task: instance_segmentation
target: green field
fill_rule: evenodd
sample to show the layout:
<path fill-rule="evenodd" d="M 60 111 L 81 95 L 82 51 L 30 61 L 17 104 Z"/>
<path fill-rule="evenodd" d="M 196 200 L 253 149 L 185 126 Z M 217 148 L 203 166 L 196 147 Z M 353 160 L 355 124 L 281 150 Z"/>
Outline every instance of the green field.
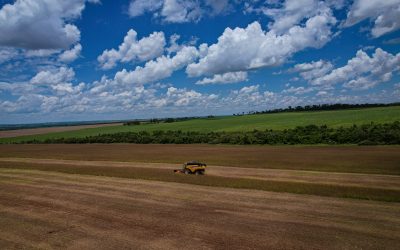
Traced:
<path fill-rule="evenodd" d="M 67 138 L 92 136 L 100 134 L 108 134 L 120 132 L 136 132 L 140 131 L 171 130 L 194 131 L 208 132 L 215 131 L 228 131 L 226 132 L 239 131 L 263 130 L 267 129 L 280 130 L 313 124 L 316 125 L 326 125 L 330 127 L 347 127 L 356 124 L 358 125 L 372 122 L 377 123 L 384 123 L 400 121 L 400 106 L 392 107 L 368 108 L 362 109 L 329 111 L 305 112 L 299 112 L 236 116 L 227 116 L 221 117 L 196 119 L 171 123 L 147 124 L 128 126 L 117 126 L 103 127 L 64 132 L 52 133 L 47 134 L 0 139 L 0 143 L 9 143 L 18 142 L 36 139 L 43 140 L 50 138 Z"/>

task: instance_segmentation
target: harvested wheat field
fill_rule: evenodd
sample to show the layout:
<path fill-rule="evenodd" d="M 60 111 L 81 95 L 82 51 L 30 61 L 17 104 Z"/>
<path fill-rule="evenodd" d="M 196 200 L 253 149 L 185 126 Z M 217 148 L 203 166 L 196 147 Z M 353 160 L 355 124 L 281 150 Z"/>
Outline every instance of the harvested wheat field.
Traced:
<path fill-rule="evenodd" d="M 400 175 L 396 174 L 400 147 L 258 147 L 185 145 L 112 145 L 0 145 L 0 249 L 44 249 L 64 248 L 71 249 L 315 249 L 398 249 L 400 238 Z M 181 151 L 184 157 L 193 156 L 198 150 L 200 159 L 208 157 L 209 164 L 205 176 L 174 174 L 172 170 L 180 167 L 178 154 L 169 154 L 170 150 Z M 250 162 L 241 167 L 240 162 L 229 160 L 230 156 L 240 154 L 240 149 L 250 155 Z M 226 164 L 215 165 L 212 152 L 220 153 L 220 157 Z M 324 168 L 323 159 L 333 160 L 336 156 L 337 162 L 331 161 Z M 303 156 L 311 156 L 313 151 L 316 156 L 314 160 Z M 299 162 L 306 160 L 296 168 L 296 155 Z M 272 158 L 265 162 L 267 152 Z M 140 160 L 144 153 L 148 161 Z M 355 157 L 352 164 L 350 151 Z M 264 164 L 256 164 L 257 158 Z"/>

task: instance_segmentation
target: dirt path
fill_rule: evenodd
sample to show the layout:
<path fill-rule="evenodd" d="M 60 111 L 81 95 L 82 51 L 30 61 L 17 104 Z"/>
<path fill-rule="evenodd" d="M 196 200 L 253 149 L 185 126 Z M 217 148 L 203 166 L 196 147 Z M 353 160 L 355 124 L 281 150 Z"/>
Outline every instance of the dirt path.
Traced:
<path fill-rule="evenodd" d="M 400 176 L 369 174 L 341 173 L 323 172 L 312 171 L 290 170 L 264 169 L 241 168 L 237 167 L 215 166 L 209 166 L 207 170 L 207 175 L 211 175 L 236 178 L 251 178 L 265 180 L 288 181 L 295 182 L 318 183 L 336 185 L 357 186 L 373 188 L 380 188 L 400 190 Z M 0 162 L 19 162 L 28 163 L 51 164 L 80 165 L 78 166 L 97 167 L 95 166 L 107 167 L 123 167 L 146 168 L 155 168 L 171 170 L 182 167 L 178 164 L 156 163 L 139 163 L 125 162 L 103 161 L 87 161 L 65 160 L 47 159 L 25 158 L 0 158 Z"/>
<path fill-rule="evenodd" d="M 100 177 L 90 177 L 34 171 L 0 169 L 0 249 L 41 248 L 98 249 L 253 249 L 396 249 L 400 240 L 400 204 L 380 202 L 360 201 L 268 192 L 194 186 L 182 184 Z"/>
<path fill-rule="evenodd" d="M 122 125 L 122 123 L 112 123 L 110 124 L 98 124 L 88 125 L 68 126 L 52 127 L 38 128 L 26 129 L 10 130 L 0 131 L 0 138 L 8 138 L 20 136 L 35 135 L 50 133 L 57 132 L 73 131 L 78 130 L 90 128 L 104 127 L 109 126 L 115 126 Z"/>

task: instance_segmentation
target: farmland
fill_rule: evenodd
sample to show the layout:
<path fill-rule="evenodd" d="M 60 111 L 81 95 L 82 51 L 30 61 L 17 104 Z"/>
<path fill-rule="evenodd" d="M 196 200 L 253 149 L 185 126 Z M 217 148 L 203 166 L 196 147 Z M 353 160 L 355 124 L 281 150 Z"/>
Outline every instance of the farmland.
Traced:
<path fill-rule="evenodd" d="M 209 118 L 205 118 L 169 123 L 144 124 L 129 126 L 121 126 L 123 125 L 83 129 L 74 131 L 68 131 L 53 133 L 46 133 L 38 135 L 31 135 L 19 136 L 11 138 L 1 138 L 0 143 L 8 143 L 35 140 L 42 140 L 58 138 L 80 138 L 88 136 L 95 136 L 101 134 L 110 134 L 122 132 L 156 131 L 160 130 L 165 131 L 172 130 L 208 132 L 212 131 L 217 132 L 221 131 L 228 132 L 240 132 L 251 131 L 255 129 L 260 130 L 270 129 L 279 130 L 293 128 L 297 126 L 316 125 L 326 125 L 333 128 L 344 127 L 349 127 L 354 124 L 358 125 L 372 123 L 388 123 L 400 120 L 400 106 L 392 107 L 370 108 L 355 110 L 321 111 L 311 112 L 300 112 L 236 116 L 232 116 Z"/>
<path fill-rule="evenodd" d="M 144 249 L 263 249 L 267 248 L 280 249 L 396 249 L 400 238 L 400 146 L 309 145 L 283 146 L 206 144 L 147 144 L 119 143 L 107 144 L 0 144 L 0 249 L 52 248 L 87 249 L 137 248 Z M 108 133 L 115 139 L 118 132 L 161 131 L 175 130 L 208 132 L 213 131 L 244 132 L 259 129 L 289 130 L 293 127 L 312 124 L 324 125 L 344 131 L 356 137 L 370 135 L 364 131 L 373 131 L 380 138 L 390 138 L 391 133 L 396 136 L 398 125 L 400 114 L 399 106 L 353 110 L 268 114 L 197 119 L 170 123 L 144 124 L 129 126 L 108 126 L 0 139 L 4 142 L 19 142 L 32 139 L 76 138 Z M 205 176 L 176 174 L 172 171 L 188 160 L 199 160 L 208 164 Z M 309 126 L 299 131 L 312 130 L 324 137 L 328 135 L 324 127 Z M 353 127 L 373 122 L 374 126 Z M 130 134 L 118 134 L 120 139 Z M 374 125 L 388 123 L 384 126 Z"/>
<path fill-rule="evenodd" d="M 400 211 L 400 146 L 377 146 L 361 147 L 349 146 L 331 147 L 303 146 L 287 147 L 200 145 L 165 145 L 103 144 L 65 145 L 0 145 L 0 247 L 10 249 L 33 248 L 129 248 L 162 249 L 181 248 L 200 249 L 207 248 L 230 249 L 234 248 L 251 249 L 277 248 L 324 249 L 352 248 L 373 249 L 380 248 L 395 249 L 399 240 L 400 222 L 397 215 Z M 179 168 L 181 163 L 190 159 L 196 159 L 208 162 L 208 168 L 205 176 L 191 176 L 174 174 L 172 169 Z"/>

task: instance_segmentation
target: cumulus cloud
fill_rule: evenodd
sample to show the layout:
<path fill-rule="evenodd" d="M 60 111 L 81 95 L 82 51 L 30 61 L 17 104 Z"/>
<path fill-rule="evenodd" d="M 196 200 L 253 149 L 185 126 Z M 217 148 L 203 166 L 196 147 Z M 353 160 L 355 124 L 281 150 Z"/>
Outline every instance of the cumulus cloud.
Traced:
<path fill-rule="evenodd" d="M 372 20 L 374 24 L 371 33 L 373 37 L 379 37 L 390 32 L 400 29 L 400 0 L 374 1 L 376 0 L 355 0 L 349 11 L 347 15 L 347 19 L 344 24 L 345 28 L 346 27 L 352 26 L 366 19 Z"/>
<path fill-rule="evenodd" d="M 273 92 L 268 91 L 264 91 L 264 92 L 260 90 L 260 85 L 250 85 L 241 88 L 237 90 L 232 90 L 229 95 L 221 99 L 221 103 L 223 104 L 242 109 L 245 109 L 245 111 L 249 111 L 250 108 L 256 107 L 260 108 L 266 105 L 276 104 L 279 99 L 279 95 Z"/>
<path fill-rule="evenodd" d="M 286 0 L 285 2 L 279 3 L 277 7 L 265 6 L 257 9 L 274 20 L 269 25 L 270 30 L 280 34 L 284 33 L 294 26 L 299 24 L 306 19 L 317 15 L 322 12 L 327 12 L 331 8 L 341 8 L 343 5 L 342 1 L 334 1 L 304 0 Z"/>
<path fill-rule="evenodd" d="M 132 0 L 129 6 L 128 12 L 131 17 L 135 17 L 140 16 L 148 12 L 152 12 L 155 18 L 161 18 L 164 22 L 175 23 L 195 22 L 200 20 L 204 14 L 208 13 L 211 14 L 219 14 L 223 12 L 228 9 L 229 3 L 227 0 L 206 0 L 202 1 L 194 0 Z"/>
<path fill-rule="evenodd" d="M 294 94 L 297 95 L 301 95 L 314 91 L 314 88 L 309 88 L 301 86 L 299 87 L 293 87 L 293 86 L 289 88 L 282 91 L 284 93 Z"/>
<path fill-rule="evenodd" d="M 59 67 L 61 68 L 57 68 L 49 70 L 45 70 L 41 71 L 34 76 L 30 81 L 31 84 L 40 85 L 56 85 L 60 83 L 63 83 L 71 81 L 74 78 L 75 74 L 74 70 L 71 68 L 63 67 Z"/>
<path fill-rule="evenodd" d="M 137 33 L 134 29 L 130 29 L 124 39 L 123 43 L 119 46 L 118 50 L 113 49 L 109 50 L 105 50 L 98 58 L 98 61 L 103 69 L 110 69 L 116 66 L 117 61 L 126 62 L 138 61 L 140 62 L 150 60 L 155 58 L 163 54 L 165 45 L 166 45 L 165 37 L 163 32 L 155 32 L 146 37 L 139 40 L 137 38 Z"/>
<path fill-rule="evenodd" d="M 77 27 L 69 22 L 79 17 L 85 6 L 85 2 L 99 2 L 99 0 L 72 0 L 68 1 L 56 0 L 18 0 L 11 4 L 5 4 L 0 10 L 0 45 L 5 46 L 32 49 L 66 49 L 80 40 L 80 32 Z"/>
<path fill-rule="evenodd" d="M 168 77 L 172 75 L 174 71 L 181 69 L 187 65 L 192 62 L 197 58 L 199 53 L 195 47 L 191 46 L 186 46 L 180 50 L 173 56 L 168 55 L 168 56 L 163 55 L 154 60 L 148 62 L 142 67 L 138 66 L 132 71 L 128 71 L 125 69 L 116 73 L 115 78 L 118 82 L 125 84 L 132 84 L 139 85 L 143 84 L 157 81 Z"/>
<path fill-rule="evenodd" d="M 81 44 L 77 43 L 72 49 L 64 51 L 63 53 L 59 55 L 58 60 L 61 62 L 65 63 L 69 63 L 74 61 L 79 57 L 82 50 L 82 48 Z"/>
<path fill-rule="evenodd" d="M 223 84 L 241 82 L 246 81 L 248 80 L 248 76 L 247 72 L 240 71 L 238 72 L 229 72 L 227 73 L 214 75 L 212 78 L 205 78 L 196 82 L 197 85 L 216 84 Z"/>
<path fill-rule="evenodd" d="M 262 30 L 261 26 L 257 21 L 250 24 L 245 28 L 226 29 L 218 39 L 218 42 L 210 46 L 203 45 L 204 56 L 198 62 L 190 64 L 186 70 L 189 76 L 195 76 L 219 74 L 238 71 L 245 71 L 262 67 L 279 65 L 283 63 L 295 53 L 306 48 L 320 48 L 331 39 L 331 26 L 337 22 L 329 9 L 325 9 L 317 15 L 310 18 L 301 26 L 294 26 L 281 36 L 272 31 L 267 32 Z"/>
<path fill-rule="evenodd" d="M 9 91 L 15 98 L 8 100 L 0 100 L 0 110 L 2 114 L 8 114 L 17 115 L 22 113 L 27 114 L 33 114 L 37 117 L 50 117 L 48 114 L 75 117 L 85 118 L 89 113 L 92 117 L 103 114 L 109 118 L 114 114 L 125 113 L 124 119 L 128 115 L 133 115 L 151 118 L 175 115 L 185 115 L 189 112 L 194 115 L 207 115 L 216 112 L 233 112 L 255 110 L 261 110 L 291 106 L 324 103 L 349 103 L 398 101 L 400 97 L 398 90 L 391 93 L 382 92 L 357 96 L 351 95 L 333 95 L 323 90 L 312 96 L 292 95 L 297 91 L 293 90 L 286 93 L 279 93 L 261 89 L 260 85 L 251 85 L 232 90 L 226 95 L 219 95 L 201 92 L 186 88 L 180 88 L 171 86 L 166 89 L 157 87 L 156 85 L 127 85 L 121 84 L 114 79 L 103 77 L 98 81 L 88 84 L 83 83 L 75 84 L 61 82 L 71 80 L 71 76 L 63 77 L 59 76 L 54 82 L 61 81 L 60 83 L 51 85 L 46 88 L 29 82 L 17 84 L 0 83 L 0 91 Z M 51 69 L 54 73 L 66 71 Z"/>
<path fill-rule="evenodd" d="M 151 12 L 159 10 L 161 8 L 162 8 L 164 1 L 162 0 L 133 0 L 132 2 L 131 0 L 129 7 L 128 12 L 131 17 L 135 17 L 140 16 L 146 13 L 147 12 Z"/>
<path fill-rule="evenodd" d="M 8 100 L 1 102 L 0 100 L 0 110 L 9 113 L 40 113 L 59 112 L 68 111 L 66 110 L 77 112 L 76 105 L 81 105 L 84 100 L 83 93 L 86 86 L 84 83 L 75 84 L 71 83 L 74 79 L 75 74 L 72 68 L 68 68 L 64 67 L 56 68 L 53 67 L 39 72 L 28 81 L 17 83 L 0 83 L 0 91 L 5 91 L 15 97 L 13 101 Z"/>
<path fill-rule="evenodd" d="M 379 48 L 377 48 L 374 53 L 370 56 L 362 50 L 359 50 L 356 54 L 356 56 L 349 60 L 345 66 L 333 69 L 328 73 L 321 76 L 310 79 L 310 84 L 317 86 L 324 86 L 338 84 L 343 84 L 344 87 L 356 90 L 368 89 L 373 87 L 380 83 L 389 81 L 395 73 L 397 73 L 400 69 L 400 53 L 393 55 Z"/>
<path fill-rule="evenodd" d="M 331 62 L 321 60 L 318 61 L 309 63 L 296 64 L 292 70 L 292 71 L 297 72 L 299 72 L 300 76 L 306 80 L 308 81 L 312 81 L 313 79 L 321 77 L 325 75 L 332 70 L 334 66 L 333 66 Z"/>
<path fill-rule="evenodd" d="M 167 97 L 174 105 L 179 106 L 187 106 L 191 104 L 195 104 L 197 102 L 202 100 L 202 94 L 193 90 L 180 89 L 173 87 L 169 87 L 167 91 Z"/>

